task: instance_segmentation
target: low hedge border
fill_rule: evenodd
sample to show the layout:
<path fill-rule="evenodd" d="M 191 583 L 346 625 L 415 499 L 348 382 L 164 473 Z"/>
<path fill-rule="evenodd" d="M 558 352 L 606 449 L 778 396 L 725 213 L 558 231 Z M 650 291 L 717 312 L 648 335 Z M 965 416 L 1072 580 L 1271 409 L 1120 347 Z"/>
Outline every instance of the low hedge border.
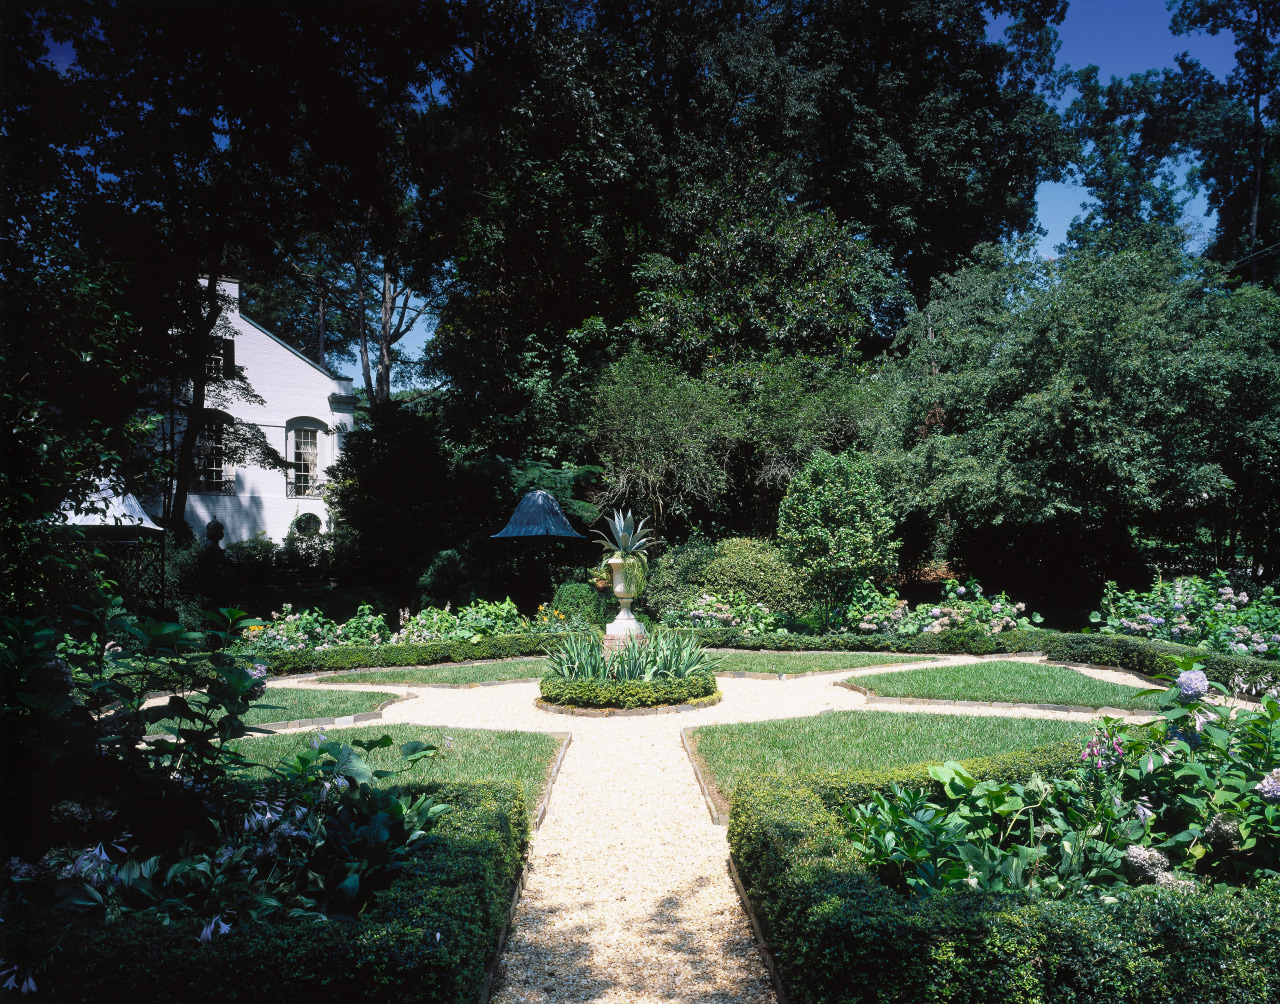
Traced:
<path fill-rule="evenodd" d="M 101 1004 L 135 1004 L 140 1000 L 172 1000 L 192 1004 L 223 1004 L 227 1001 L 307 1000 L 313 1004 L 381 1003 L 408 994 L 414 999 L 453 1004 L 473 1004 L 479 997 L 522 870 L 530 828 L 522 784 L 504 783 L 417 786 L 456 807 L 426 839 L 423 852 L 406 863 L 402 876 L 357 919 L 316 924 L 296 922 L 240 927 L 205 944 L 197 940 L 203 921 L 185 920 L 168 924 L 128 917 L 114 924 L 69 923 L 66 915 L 35 917 L 4 926 L 3 958 L 13 961 L 31 957 L 35 948 L 63 939 L 51 965 L 37 976 L 39 991 L 56 999 L 92 1000 Z"/>
<path fill-rule="evenodd" d="M 1074 900 L 1035 900 L 1024 894 L 989 895 L 965 890 L 918 898 L 899 895 L 865 872 L 843 835 L 840 820 L 806 782 L 771 777 L 738 788 L 734 795 L 728 834 L 733 858 L 785 995 L 795 1004 L 945 1000 L 954 1004 L 1036 1004 L 1098 1001 L 1242 1002 L 1280 999 L 1280 883 L 1272 881 L 1254 889 L 1191 894 L 1151 887 L 1132 890 L 1110 905 Z"/>
<path fill-rule="evenodd" d="M 537 635 L 515 634 L 484 637 L 474 643 L 467 641 L 449 641 L 371 646 L 343 646 L 320 650 L 308 649 L 265 654 L 259 658 L 276 677 L 332 671 L 411 667 L 450 663 L 464 663 L 542 655 L 569 635 Z"/>
<path fill-rule="evenodd" d="M 1162 641 L 1121 635 L 1056 633 L 1043 639 L 1042 653 L 1047 659 L 1063 662 L 1118 667 L 1147 676 L 1168 675 L 1176 669 L 1165 656 L 1193 656 L 1203 664 L 1205 673 L 1210 679 L 1223 684 L 1241 697 L 1255 697 L 1266 691 L 1280 688 L 1280 664 L 1246 656 L 1225 654 Z"/>
<path fill-rule="evenodd" d="M 564 706 L 549 704 L 539 699 L 535 701 L 535 707 L 549 713 L 582 717 L 635 717 L 690 712 L 719 704 L 723 698 L 723 694 L 717 690 L 714 694 L 701 698 L 697 698 L 682 704 L 628 709 L 610 708 L 595 708 Z"/>
<path fill-rule="evenodd" d="M 1096 714 L 1114 717 L 1125 717 L 1131 715 L 1150 717 L 1154 713 L 1148 709 L 1128 709 L 1109 706 L 1097 707 L 987 701 L 879 696 L 861 686 L 848 681 L 838 681 L 831 685 L 865 695 L 867 705 L 880 705 L 884 706 L 903 705 L 939 707 L 967 707 L 1047 711 L 1066 713 Z"/>
<path fill-rule="evenodd" d="M 660 679 L 651 681 L 571 680 L 556 676 L 545 676 L 540 683 L 541 698 L 546 704 L 572 707 L 630 710 L 638 708 L 689 704 L 701 698 L 707 698 L 717 693 L 716 679 L 711 672 L 697 672 L 683 679 Z"/>

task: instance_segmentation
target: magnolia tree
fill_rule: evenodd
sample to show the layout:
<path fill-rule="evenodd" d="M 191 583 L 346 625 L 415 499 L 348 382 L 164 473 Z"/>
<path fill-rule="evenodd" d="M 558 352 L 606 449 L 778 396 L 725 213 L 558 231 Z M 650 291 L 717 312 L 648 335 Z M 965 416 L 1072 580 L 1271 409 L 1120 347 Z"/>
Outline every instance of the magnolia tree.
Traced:
<path fill-rule="evenodd" d="M 807 574 L 809 591 L 822 608 L 824 627 L 828 621 L 831 609 L 863 580 L 882 580 L 894 571 L 899 543 L 891 538 L 893 524 L 883 497 L 873 476 L 868 458 L 852 452 L 836 456 L 819 450 L 792 482 L 778 512 L 778 542 L 791 563 Z"/>

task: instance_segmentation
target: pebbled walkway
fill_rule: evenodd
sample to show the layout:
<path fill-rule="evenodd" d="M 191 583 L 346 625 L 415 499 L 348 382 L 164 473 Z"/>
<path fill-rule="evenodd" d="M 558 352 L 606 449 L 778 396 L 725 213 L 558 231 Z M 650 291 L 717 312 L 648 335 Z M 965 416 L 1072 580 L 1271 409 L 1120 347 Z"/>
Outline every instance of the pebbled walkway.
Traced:
<path fill-rule="evenodd" d="M 837 680 L 886 670 L 878 667 L 783 681 L 721 678 L 722 704 L 695 712 L 629 718 L 564 718 L 535 709 L 536 682 L 463 690 L 419 689 L 417 698 L 389 707 L 382 721 L 453 727 L 554 731 L 572 727 L 573 739 L 562 764 L 546 819 L 532 840 L 528 881 L 500 965 L 492 1000 L 496 1003 L 582 1001 L 615 1004 L 776 1002 L 768 976 L 726 868 L 729 853 L 726 828 L 713 824 L 678 734 L 683 726 L 797 717 L 866 707 L 864 696 L 833 685 Z M 1089 720 L 1090 715 L 1021 710 L 875 706 L 874 710 Z M 405 692 L 413 686 L 325 683 L 328 687 Z M 316 686 L 315 681 L 277 681 L 271 686 Z M 950 656 L 930 663 L 980 661 Z"/>

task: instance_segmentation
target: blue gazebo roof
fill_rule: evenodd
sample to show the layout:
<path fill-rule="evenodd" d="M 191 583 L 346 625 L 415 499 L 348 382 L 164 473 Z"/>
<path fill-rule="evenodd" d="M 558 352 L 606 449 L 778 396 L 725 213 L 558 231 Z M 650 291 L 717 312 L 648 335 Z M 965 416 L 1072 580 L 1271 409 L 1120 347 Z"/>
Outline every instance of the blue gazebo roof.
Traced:
<path fill-rule="evenodd" d="M 544 490 L 535 490 L 530 492 L 521 500 L 506 527 L 492 537 L 498 538 L 535 537 L 543 536 L 586 539 L 572 528 L 554 497 Z"/>

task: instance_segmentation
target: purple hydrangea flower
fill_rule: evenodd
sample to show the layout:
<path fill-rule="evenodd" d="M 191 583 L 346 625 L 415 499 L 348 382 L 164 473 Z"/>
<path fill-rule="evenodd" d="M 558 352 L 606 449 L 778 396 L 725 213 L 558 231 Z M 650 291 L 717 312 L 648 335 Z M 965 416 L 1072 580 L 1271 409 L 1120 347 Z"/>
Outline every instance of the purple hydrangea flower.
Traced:
<path fill-rule="evenodd" d="M 1263 778 L 1255 788 L 1255 792 L 1268 803 L 1280 803 L 1280 768 L 1276 768 Z"/>
<path fill-rule="evenodd" d="M 1186 701 L 1199 700 L 1206 696 L 1209 690 L 1209 682 L 1204 672 L 1200 670 L 1193 670 L 1180 673 L 1177 679 L 1177 685 L 1179 689 L 1181 698 Z"/>
<path fill-rule="evenodd" d="M 957 589 L 957 595 L 965 595 L 966 591 L 965 587 L 962 586 Z"/>

